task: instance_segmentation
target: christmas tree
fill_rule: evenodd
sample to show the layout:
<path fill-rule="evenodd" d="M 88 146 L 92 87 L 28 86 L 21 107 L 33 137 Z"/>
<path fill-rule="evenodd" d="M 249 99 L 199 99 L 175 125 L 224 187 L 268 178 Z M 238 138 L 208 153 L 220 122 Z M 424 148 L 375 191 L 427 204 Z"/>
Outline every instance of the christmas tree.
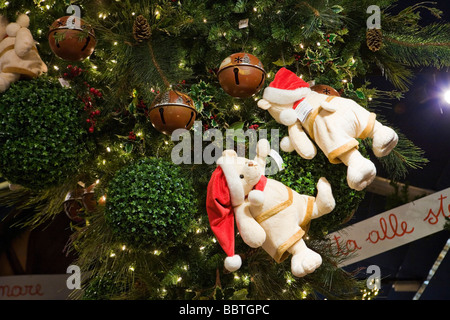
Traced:
<path fill-rule="evenodd" d="M 286 168 L 272 176 L 299 193 L 314 196 L 318 179 L 324 175 L 331 183 L 337 204 L 333 212 L 312 222 L 304 242 L 322 256 L 322 266 L 301 279 L 292 275 L 288 261 L 277 263 L 261 249 L 251 249 L 236 234 L 236 249 L 244 260 L 241 269 L 232 273 L 223 268 L 224 253 L 211 231 L 205 205 L 208 182 L 216 165 L 206 161 L 194 150 L 174 164 L 173 151 L 179 142 L 171 135 L 180 117 L 188 133 L 184 138 L 195 140 L 195 134 L 200 134 L 200 151 L 214 144 L 203 134 L 209 129 L 255 130 L 256 134 L 266 132 L 271 142 L 286 134 L 287 129 L 273 120 L 267 112 L 257 107 L 257 102 L 280 68 L 285 67 L 312 85 L 325 85 L 326 95 L 332 90 L 373 112 L 407 92 L 416 67 L 444 68 L 450 66 L 450 25 L 441 21 L 442 12 L 428 3 L 418 3 L 396 13 L 396 0 L 226 1 L 183 0 L 175 1 L 125 0 L 79 1 L 33 0 L 1 1 L 0 8 L 4 18 L 14 22 L 22 12 L 30 17 L 29 28 L 48 71 L 32 79 L 15 81 L 2 95 L 0 103 L 0 170 L 2 177 L 15 187 L 0 191 L 0 204 L 29 212 L 13 218 L 22 227 L 35 227 L 65 212 L 73 214 L 71 242 L 67 249 L 78 257 L 74 263 L 91 276 L 83 283 L 83 294 L 72 297 L 79 299 L 359 299 L 364 284 L 337 266 L 339 257 L 333 256 L 327 234 L 340 228 L 356 210 L 365 193 L 347 187 L 345 164 L 333 164 L 320 152 L 311 160 L 306 160 L 293 153 L 280 152 Z M 256 56 L 260 82 L 257 89 L 243 97 L 227 93 L 218 77 L 220 63 L 236 52 Z M 393 181 L 401 181 L 409 170 L 420 169 L 427 161 L 418 147 L 398 130 L 399 140 L 395 150 L 377 162 Z M 391 91 L 379 90 L 366 80 L 368 76 L 381 73 L 391 85 Z M 360 142 L 360 153 L 372 159 L 370 138 Z M 436 23 L 422 25 L 422 13 L 434 15 Z M 154 107 L 165 103 L 175 105 L 170 114 Z M 233 138 L 249 147 L 250 142 L 240 135 Z M 77 41 L 68 43 L 72 31 Z M 375 25 L 378 11 L 381 25 Z M 74 198 L 83 198 L 81 206 Z"/>

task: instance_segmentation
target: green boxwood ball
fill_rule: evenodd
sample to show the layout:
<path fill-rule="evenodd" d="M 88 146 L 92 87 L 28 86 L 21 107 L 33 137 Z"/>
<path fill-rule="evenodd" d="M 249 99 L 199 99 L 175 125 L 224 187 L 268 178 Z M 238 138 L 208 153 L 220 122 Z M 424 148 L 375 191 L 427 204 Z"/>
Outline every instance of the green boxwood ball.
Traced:
<path fill-rule="evenodd" d="M 322 237 L 325 233 L 334 231 L 333 229 L 339 228 L 341 224 L 351 217 L 365 196 L 365 191 L 357 191 L 350 188 L 347 183 L 347 167 L 343 164 L 331 164 L 322 152 L 318 150 L 317 154 L 313 159 L 307 160 L 302 158 L 294 151 L 291 153 L 282 152 L 281 154 L 286 168 L 272 177 L 283 183 L 299 193 L 313 196 L 317 196 L 317 183 L 321 177 L 325 177 L 330 183 L 336 203 L 335 209 L 331 212 L 319 218 L 312 220 L 309 233 L 313 237 Z M 360 145 L 360 150 L 362 154 L 366 154 L 364 147 Z"/>
<path fill-rule="evenodd" d="M 70 89 L 62 87 L 58 80 L 43 76 L 27 81 L 23 80 L 12 84 L 10 88 L 0 95 L 0 174 L 11 183 L 18 184 L 31 189 L 44 189 L 60 184 L 74 175 L 89 155 L 86 131 L 83 127 L 81 115 L 82 105 L 74 92 Z"/>
<path fill-rule="evenodd" d="M 118 171 L 108 185 L 105 218 L 117 238 L 132 246 L 138 247 L 143 246 L 156 249 L 166 248 L 176 244 L 183 240 L 193 223 L 197 210 L 197 203 L 193 187 L 192 179 L 187 176 L 180 167 L 167 160 L 159 158 L 146 158 L 131 164 Z"/>

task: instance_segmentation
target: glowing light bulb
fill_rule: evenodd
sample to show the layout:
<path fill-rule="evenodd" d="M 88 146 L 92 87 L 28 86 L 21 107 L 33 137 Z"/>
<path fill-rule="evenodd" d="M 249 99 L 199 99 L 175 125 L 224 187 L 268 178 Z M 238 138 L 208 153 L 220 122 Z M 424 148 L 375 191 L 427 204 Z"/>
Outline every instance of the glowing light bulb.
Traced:
<path fill-rule="evenodd" d="M 448 90 L 444 93 L 444 99 L 449 105 L 450 103 L 450 89 Z"/>

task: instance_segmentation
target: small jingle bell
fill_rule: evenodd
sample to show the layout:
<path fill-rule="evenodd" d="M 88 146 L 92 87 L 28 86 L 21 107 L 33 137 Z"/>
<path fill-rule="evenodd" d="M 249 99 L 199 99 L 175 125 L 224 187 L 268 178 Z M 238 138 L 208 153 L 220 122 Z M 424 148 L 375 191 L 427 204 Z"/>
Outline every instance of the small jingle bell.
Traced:
<path fill-rule="evenodd" d="M 222 61 L 217 74 L 220 85 L 225 92 L 231 96 L 239 98 L 246 98 L 250 97 L 259 91 L 263 85 L 266 77 L 266 73 L 260 60 L 253 55 L 246 53 L 234 53 Z"/>
<path fill-rule="evenodd" d="M 82 61 L 91 55 L 95 48 L 97 42 L 93 28 L 86 24 L 85 21 L 79 18 L 71 16 L 65 16 L 58 19 L 53 22 L 48 33 L 48 39 L 50 47 L 53 53 L 60 58 L 66 61 Z"/>
<path fill-rule="evenodd" d="M 326 85 L 319 84 L 311 87 L 309 88 L 313 91 L 323 94 L 331 96 L 335 96 L 340 97 L 340 95 L 337 90 L 336 90 L 330 86 Z"/>
<path fill-rule="evenodd" d="M 149 112 L 149 117 L 151 122 L 155 129 L 164 134 L 169 135 L 177 129 L 185 129 L 189 130 L 193 125 L 196 118 L 197 114 L 193 100 L 187 95 L 178 91 L 170 90 L 157 96 L 151 106 Z"/>

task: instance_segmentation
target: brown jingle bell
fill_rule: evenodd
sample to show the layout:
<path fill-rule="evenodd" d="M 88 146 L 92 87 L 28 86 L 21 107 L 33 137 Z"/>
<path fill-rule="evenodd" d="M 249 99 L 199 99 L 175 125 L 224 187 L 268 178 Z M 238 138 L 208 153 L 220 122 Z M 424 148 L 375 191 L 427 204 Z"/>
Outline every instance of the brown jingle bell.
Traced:
<path fill-rule="evenodd" d="M 95 48 L 97 42 L 93 28 L 87 24 L 82 19 L 71 16 L 64 16 L 54 21 L 51 26 L 48 35 L 49 44 L 53 53 L 60 58 L 67 61 L 82 61 L 92 54 Z M 74 18 L 69 20 L 70 17 Z"/>
<path fill-rule="evenodd" d="M 77 223 L 84 221 L 81 214 L 85 211 L 92 211 L 96 209 L 97 203 L 94 196 L 94 190 L 95 184 L 93 184 L 87 188 L 78 188 L 74 191 L 68 192 L 63 203 L 64 210 L 67 216 L 73 221 Z"/>
<path fill-rule="evenodd" d="M 185 129 L 189 130 L 193 125 L 197 115 L 193 100 L 187 95 L 175 90 L 170 90 L 157 96 L 151 106 L 149 112 L 149 117 L 151 122 L 155 129 L 164 134 L 169 135 L 177 129 Z"/>
<path fill-rule="evenodd" d="M 222 89 L 231 96 L 239 98 L 245 98 L 250 97 L 259 91 L 262 87 L 265 81 L 266 73 L 260 60 L 252 54 L 242 53 L 235 53 L 224 59 L 219 68 L 217 76 Z"/>
<path fill-rule="evenodd" d="M 335 96 L 340 97 L 340 95 L 337 90 L 336 90 L 330 86 L 326 85 L 319 84 L 311 87 L 309 88 L 313 91 L 323 94 L 331 96 Z"/>

